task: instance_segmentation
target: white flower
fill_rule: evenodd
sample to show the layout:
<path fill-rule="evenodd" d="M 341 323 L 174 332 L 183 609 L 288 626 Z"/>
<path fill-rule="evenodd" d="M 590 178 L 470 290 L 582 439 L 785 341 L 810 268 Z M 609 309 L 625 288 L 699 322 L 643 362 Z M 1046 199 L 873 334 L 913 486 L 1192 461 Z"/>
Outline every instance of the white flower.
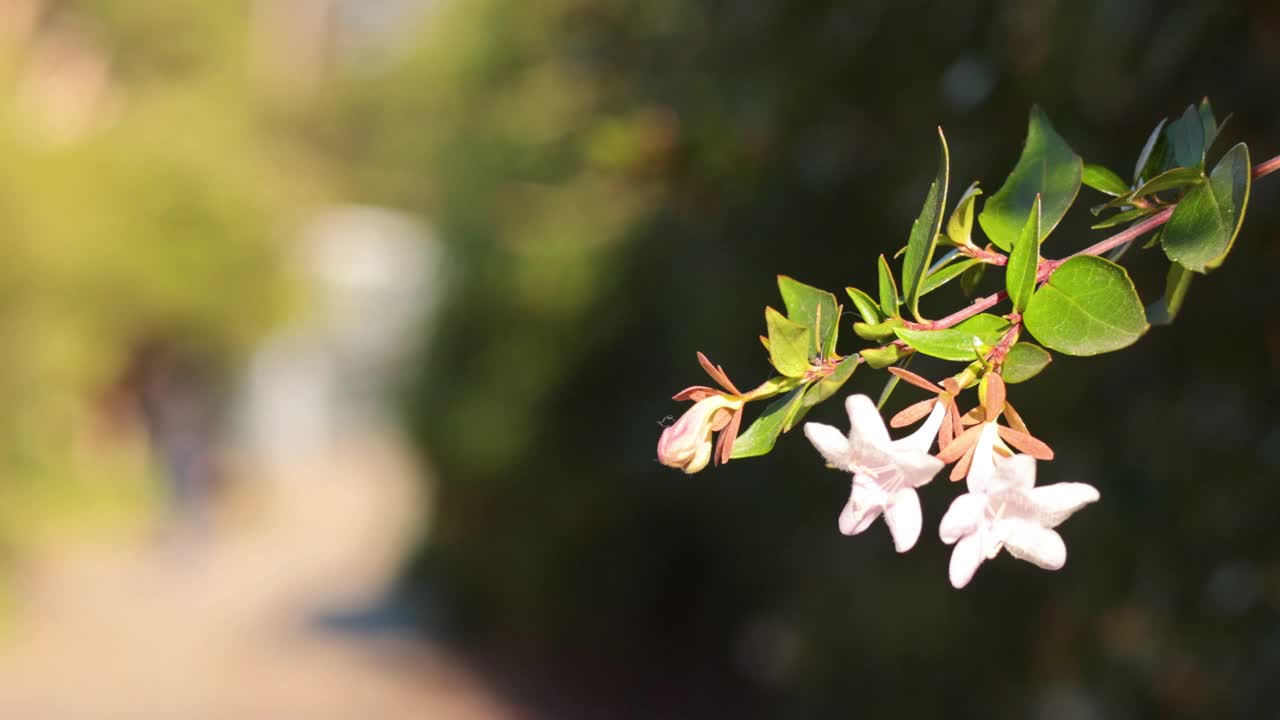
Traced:
<path fill-rule="evenodd" d="M 850 498 L 839 518 L 839 528 L 846 536 L 864 532 L 883 512 L 898 552 L 905 552 L 913 547 L 919 536 L 922 522 L 920 504 L 915 488 L 929 483 L 944 464 L 928 453 L 945 415 L 945 407 L 939 402 L 922 427 L 910 436 L 895 441 L 890 438 L 884 422 L 870 398 L 864 395 L 852 395 L 846 401 L 851 428 L 847 436 L 835 427 L 817 423 L 805 423 L 804 433 L 831 466 L 853 474 Z"/>
<path fill-rule="evenodd" d="M 966 586 L 982 562 L 995 557 L 1003 547 L 1013 556 L 1049 570 L 1061 569 L 1066 559 L 1066 548 L 1061 536 L 1053 529 L 1080 508 L 1099 499 L 1099 493 L 1094 487 L 1083 483 L 1061 483 L 1035 488 L 1035 458 L 1021 453 L 1010 458 L 996 457 L 989 451 L 976 453 L 968 478 L 968 492 L 956 498 L 941 521 L 939 535 L 946 544 L 955 544 L 950 564 L 950 582 L 956 589 Z M 980 457 L 994 457 L 991 468 L 979 467 Z"/>

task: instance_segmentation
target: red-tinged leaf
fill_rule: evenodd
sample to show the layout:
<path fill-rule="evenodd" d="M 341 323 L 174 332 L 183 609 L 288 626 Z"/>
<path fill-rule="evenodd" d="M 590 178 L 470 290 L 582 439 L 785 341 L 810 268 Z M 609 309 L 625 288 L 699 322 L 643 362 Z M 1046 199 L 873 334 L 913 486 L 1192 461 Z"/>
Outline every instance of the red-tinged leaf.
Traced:
<path fill-rule="evenodd" d="M 947 464 L 955 462 L 976 443 L 982 429 L 981 425 L 976 425 L 962 433 L 938 453 L 937 458 Z"/>
<path fill-rule="evenodd" d="M 889 367 L 888 371 L 903 380 L 920 388 L 936 394 L 942 393 L 943 389 L 919 375 L 899 367 Z"/>
<path fill-rule="evenodd" d="M 958 462 L 954 465 L 950 474 L 949 479 L 954 482 L 959 481 L 967 476 L 969 470 L 976 451 L 976 444 L 970 446 Z"/>
<path fill-rule="evenodd" d="M 680 401 L 691 400 L 696 402 L 710 396 L 720 394 L 720 391 L 704 386 L 691 386 L 674 395 L 672 399 L 676 401 Z"/>
<path fill-rule="evenodd" d="M 961 416 L 961 422 L 963 427 L 970 427 L 985 422 L 986 419 L 984 411 L 981 407 L 976 407 Z"/>
<path fill-rule="evenodd" d="M 730 460 L 734 443 L 740 430 L 743 415 L 743 411 L 740 407 L 733 415 L 728 424 L 720 434 L 717 440 L 715 456 L 718 464 L 724 464 Z"/>
<path fill-rule="evenodd" d="M 1053 460 L 1054 452 L 1047 444 L 1032 436 L 1004 426 L 997 426 L 1000 437 L 1017 449 L 1039 460 Z"/>
<path fill-rule="evenodd" d="M 727 390 L 735 395 L 743 395 L 729 379 L 723 368 L 712 364 L 710 360 L 700 351 L 696 354 L 700 364 L 710 377 Z"/>
<path fill-rule="evenodd" d="M 998 373 L 988 373 L 984 379 L 986 386 L 985 399 L 986 417 L 993 420 L 999 416 L 1005 406 L 1006 396 L 1005 383 Z"/>
<path fill-rule="evenodd" d="M 1006 401 L 1004 412 L 1005 417 L 1012 428 L 1027 435 L 1031 434 L 1024 421 L 1011 404 Z"/>
<path fill-rule="evenodd" d="M 944 447 L 950 443 L 956 435 L 953 419 L 955 415 L 952 403 L 947 403 L 947 407 L 943 422 L 939 428 L 938 441 L 940 448 Z M 947 402 L 944 398 L 941 402 Z"/>
<path fill-rule="evenodd" d="M 939 401 L 935 398 L 931 398 L 912 404 L 895 415 L 890 421 L 890 426 L 896 428 L 904 427 L 915 423 L 929 414 L 934 406 Z"/>

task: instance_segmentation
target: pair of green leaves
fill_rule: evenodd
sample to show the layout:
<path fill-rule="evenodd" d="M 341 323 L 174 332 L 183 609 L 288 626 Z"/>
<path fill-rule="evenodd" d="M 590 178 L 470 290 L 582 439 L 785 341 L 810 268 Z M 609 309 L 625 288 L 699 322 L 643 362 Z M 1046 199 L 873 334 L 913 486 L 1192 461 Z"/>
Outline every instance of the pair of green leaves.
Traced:
<path fill-rule="evenodd" d="M 779 435 L 791 429 L 810 408 L 834 395 L 851 376 L 858 363 L 857 355 L 840 360 L 832 372 L 818 380 L 806 379 L 814 366 L 837 360 L 835 351 L 841 309 L 833 294 L 780 275 L 777 282 L 786 312 L 786 316 L 772 308 L 766 308 L 767 337 L 765 341 L 773 365 L 784 378 L 774 380 L 781 385 L 790 384 L 795 386 L 770 404 L 734 444 L 732 458 L 743 458 L 767 454 L 773 447 Z"/>
<path fill-rule="evenodd" d="M 841 309 L 831 293 L 806 285 L 786 276 L 778 276 L 778 285 L 787 312 L 785 316 L 772 308 L 766 308 L 767 344 L 773 366 L 785 377 L 802 378 L 814 364 L 834 355 Z"/>

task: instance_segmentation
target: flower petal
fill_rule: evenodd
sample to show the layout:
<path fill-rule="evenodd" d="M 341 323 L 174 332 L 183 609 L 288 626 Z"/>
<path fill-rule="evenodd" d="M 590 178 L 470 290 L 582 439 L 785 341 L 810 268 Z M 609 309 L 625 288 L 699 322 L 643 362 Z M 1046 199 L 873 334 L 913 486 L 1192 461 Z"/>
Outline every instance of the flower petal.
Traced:
<path fill-rule="evenodd" d="M 906 487 L 919 487 L 929 483 L 946 464 L 924 450 L 909 449 L 901 450 L 895 448 L 891 455 L 893 461 L 901 471 Z"/>
<path fill-rule="evenodd" d="M 947 544 L 953 544 L 963 537 L 974 533 L 982 519 L 988 505 L 988 499 L 986 495 L 975 493 L 965 493 L 955 498 L 942 519 L 939 528 L 940 539 Z"/>
<path fill-rule="evenodd" d="M 989 422 L 979 426 L 982 428 L 977 438 L 974 449 L 974 453 L 966 479 L 969 492 L 982 492 L 991 487 L 995 472 L 994 444 L 999 435 L 995 423 Z"/>
<path fill-rule="evenodd" d="M 851 428 L 849 436 L 863 443 L 878 447 L 884 447 L 891 441 L 883 419 L 871 399 L 865 395 L 851 395 L 846 401 L 846 409 L 848 413 Z"/>
<path fill-rule="evenodd" d="M 1083 506 L 1099 500 L 1100 495 L 1096 488 L 1084 483 L 1058 483 L 1053 485 L 1031 488 L 1026 494 L 1041 515 L 1041 523 L 1046 527 L 1054 528 Z"/>
<path fill-rule="evenodd" d="M 1029 455 L 1019 454 L 1011 457 L 994 460 L 993 480 L 988 485 L 993 488 L 1005 488 L 1026 491 L 1031 490 L 1035 484 L 1036 474 L 1036 460 Z"/>
<path fill-rule="evenodd" d="M 916 543 L 920 535 L 922 524 L 922 513 L 918 495 L 914 489 L 906 488 L 894 494 L 884 512 L 885 518 L 893 538 L 896 550 L 900 553 L 910 550 Z"/>
<path fill-rule="evenodd" d="M 1004 545 L 1014 557 L 1030 562 L 1042 568 L 1052 570 L 1060 569 L 1066 561 L 1066 548 L 1061 536 L 1053 530 L 1029 521 L 1018 519 L 1009 519 L 1001 521 L 1005 530 Z"/>
<path fill-rule="evenodd" d="M 848 438 L 837 428 L 825 424 L 809 422 L 804 424 L 804 434 L 823 457 L 831 466 L 847 471 L 851 470 L 849 459 L 849 445 Z"/>
<path fill-rule="evenodd" d="M 884 510 L 882 493 L 874 492 L 867 483 L 855 481 L 851 489 L 850 497 L 839 517 L 839 527 L 841 532 L 846 535 L 855 535 L 864 532 Z"/>
<path fill-rule="evenodd" d="M 946 406 L 936 401 L 928 418 L 915 432 L 908 436 L 893 442 L 893 447 L 909 449 L 927 454 L 933 444 L 946 417 Z"/>
<path fill-rule="evenodd" d="M 980 539 L 974 535 L 966 535 L 956 544 L 951 557 L 949 569 L 949 575 L 951 584 L 958 589 L 965 587 L 970 581 L 984 559 Z"/>

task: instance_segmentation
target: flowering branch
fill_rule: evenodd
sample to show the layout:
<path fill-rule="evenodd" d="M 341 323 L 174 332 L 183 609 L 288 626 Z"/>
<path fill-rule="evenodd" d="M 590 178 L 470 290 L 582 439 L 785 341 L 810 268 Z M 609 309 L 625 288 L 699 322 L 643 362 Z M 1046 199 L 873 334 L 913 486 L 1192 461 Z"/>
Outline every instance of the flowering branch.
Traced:
<path fill-rule="evenodd" d="M 693 474 L 713 462 L 763 455 L 813 407 L 834 396 L 861 365 L 891 373 L 878 404 L 882 406 L 901 380 L 931 396 L 899 411 L 889 424 L 896 428 L 924 421 L 909 437 L 892 440 L 875 404 L 864 394 L 846 398 L 850 431 L 808 422 L 803 432 L 830 466 L 851 475 L 851 493 L 837 525 L 843 534 L 861 534 L 883 515 L 899 553 L 916 545 L 922 523 L 918 490 L 949 464 L 951 479 L 968 483 L 941 521 L 939 539 L 954 546 L 949 577 L 956 588 L 968 584 L 979 565 L 1006 548 L 1012 556 L 1051 570 L 1064 565 L 1066 546 L 1054 528 L 1075 511 L 1099 498 L 1096 488 L 1077 482 L 1035 487 L 1036 462 L 1054 459 L 1050 445 L 1035 437 L 1007 399 L 1007 385 L 1030 380 L 1050 365 L 1053 352 L 1087 357 L 1128 347 L 1154 324 L 1168 324 L 1178 314 L 1193 276 L 1215 270 L 1231 251 L 1245 215 L 1253 181 L 1280 170 L 1280 155 L 1251 167 L 1247 145 L 1239 143 L 1222 154 L 1211 169 L 1206 161 L 1220 129 L 1207 100 L 1154 129 L 1138 158 L 1131 183 L 1103 166 L 1085 163 L 1056 132 L 1042 112 L 1033 108 L 1023 154 L 1002 187 L 978 210 L 981 191 L 974 182 L 960 198 L 943 224 L 950 174 L 949 150 L 940 128 L 939 169 L 895 271 L 884 254 L 879 258 L 877 293 L 846 289 L 860 320 L 852 325 L 856 335 L 872 344 L 850 355 L 836 352 L 842 308 L 833 294 L 779 276 L 785 313 L 766 308 L 767 334 L 760 339 L 779 375 L 743 394 L 720 368 L 698 353 L 699 362 L 720 388 L 693 385 L 674 397 L 695 404 L 660 436 L 658 460 Z M 1042 257 L 1042 245 L 1077 199 L 1082 184 L 1110 197 L 1092 213 L 1112 213 L 1093 226 L 1098 229 L 1127 224 L 1125 229 L 1059 260 Z M 1136 239 L 1158 230 L 1157 243 L 1171 263 L 1165 296 L 1145 307 L 1125 270 L 1114 262 Z M 987 271 L 1003 274 L 1004 287 L 934 321 L 923 316 L 920 299 L 957 278 L 969 295 Z M 914 353 L 963 364 L 961 371 L 935 382 L 904 369 Z M 746 403 L 773 399 L 751 425 L 739 435 Z M 958 402 L 972 389 L 977 400 L 963 413 Z M 1007 300 L 1013 307 L 1002 316 L 986 312 Z M 975 218 L 988 243 L 974 242 Z M 933 262 L 939 244 L 952 249 Z"/>

